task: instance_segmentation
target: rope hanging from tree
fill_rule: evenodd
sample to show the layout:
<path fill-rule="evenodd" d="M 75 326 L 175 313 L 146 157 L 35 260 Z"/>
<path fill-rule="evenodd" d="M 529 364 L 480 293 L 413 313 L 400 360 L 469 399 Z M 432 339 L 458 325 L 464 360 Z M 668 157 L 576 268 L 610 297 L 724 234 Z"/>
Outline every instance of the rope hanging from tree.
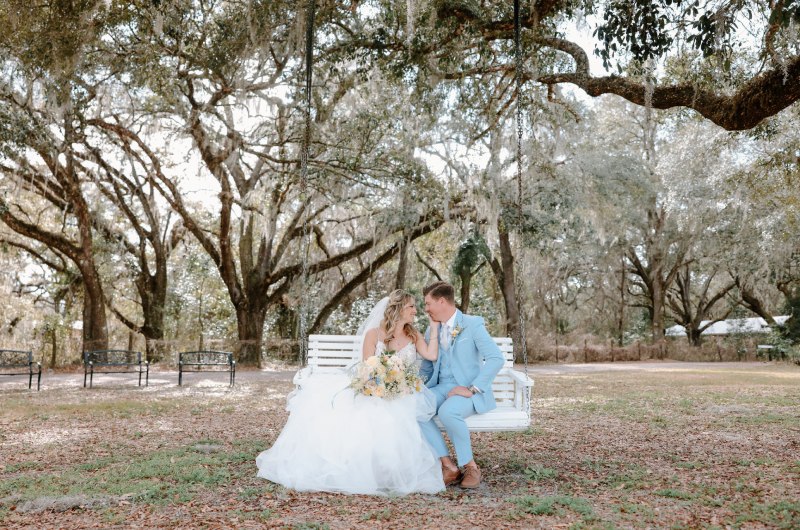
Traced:
<path fill-rule="evenodd" d="M 305 103 L 304 114 L 305 118 L 303 140 L 301 150 L 301 171 L 300 192 L 301 208 L 308 208 L 310 204 L 308 190 L 308 169 L 312 121 L 311 116 L 312 104 L 313 55 L 314 33 L 314 24 L 316 0 L 309 0 L 306 25 L 305 70 Z M 299 313 L 300 365 L 305 366 L 308 355 L 308 311 L 310 232 L 307 220 L 309 215 L 303 215 L 302 228 L 302 245 L 301 249 L 302 271 L 302 284 Z"/>
<path fill-rule="evenodd" d="M 516 172 L 518 203 L 518 212 L 522 218 L 523 196 L 522 163 L 523 118 L 522 97 L 523 73 L 523 60 L 521 46 L 521 23 L 520 0 L 514 0 L 514 44 L 515 66 L 516 98 L 515 112 L 516 116 L 517 142 L 516 157 L 517 163 Z M 518 323 L 525 373 L 528 376 L 528 365 L 524 315 L 522 305 L 522 292 L 519 279 L 521 275 L 517 274 L 515 281 L 517 309 L 519 321 Z"/>

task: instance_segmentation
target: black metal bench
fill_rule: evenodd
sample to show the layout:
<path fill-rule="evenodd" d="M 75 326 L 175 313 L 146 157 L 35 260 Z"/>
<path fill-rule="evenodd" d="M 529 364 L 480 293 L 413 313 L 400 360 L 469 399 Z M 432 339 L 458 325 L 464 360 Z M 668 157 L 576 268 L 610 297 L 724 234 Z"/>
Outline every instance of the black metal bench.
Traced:
<path fill-rule="evenodd" d="M 32 379 L 35 373 L 37 376 L 37 391 L 40 391 L 41 373 L 41 363 L 33 361 L 33 356 L 31 351 L 12 350 L 0 349 L 0 376 L 6 376 L 27 375 L 29 378 L 29 389 L 32 389 Z"/>
<path fill-rule="evenodd" d="M 179 353 L 179 360 L 178 364 L 179 370 L 179 386 L 182 386 L 183 372 L 191 372 L 218 371 L 230 373 L 230 386 L 234 386 L 236 362 L 234 361 L 232 352 L 216 351 L 192 351 Z M 214 367 L 225 367 L 220 370 L 215 370 Z M 210 370 L 204 369 L 209 367 Z"/>
<path fill-rule="evenodd" d="M 149 361 L 143 361 L 141 352 L 124 350 L 97 350 L 84 352 L 84 389 L 86 385 L 87 374 L 89 377 L 89 386 L 91 389 L 93 376 L 96 370 L 99 373 L 138 373 L 138 385 L 141 386 L 142 373 L 145 373 L 145 386 L 149 385 Z"/>

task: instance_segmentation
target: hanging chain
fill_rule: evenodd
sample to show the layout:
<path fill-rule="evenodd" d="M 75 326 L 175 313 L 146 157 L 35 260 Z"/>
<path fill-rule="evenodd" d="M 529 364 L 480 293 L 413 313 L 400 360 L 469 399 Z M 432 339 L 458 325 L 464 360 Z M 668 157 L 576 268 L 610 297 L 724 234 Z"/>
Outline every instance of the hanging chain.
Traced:
<path fill-rule="evenodd" d="M 526 324 L 525 326 L 526 319 L 523 311 L 522 294 L 522 282 L 520 278 L 524 277 L 523 270 L 521 266 L 515 282 L 517 304 L 519 320 L 519 329 L 520 339 L 522 343 L 521 347 L 523 356 L 524 370 L 526 377 L 528 374 L 528 365 L 526 337 Z"/>
<path fill-rule="evenodd" d="M 515 66 L 516 98 L 516 105 L 515 109 L 517 136 L 517 148 L 516 152 L 517 162 L 517 172 L 516 177 L 517 181 L 518 203 L 518 207 L 521 213 L 523 201 L 522 166 L 522 160 L 523 152 L 522 148 L 523 128 L 522 88 L 523 82 L 523 61 L 521 47 L 521 39 L 520 0 L 514 0 L 514 44 Z"/>
<path fill-rule="evenodd" d="M 517 159 L 516 177 L 517 181 L 518 205 L 519 213 L 521 219 L 523 204 L 523 163 L 522 159 L 523 121 L 522 95 L 523 75 L 523 60 L 521 46 L 521 23 L 520 0 L 514 0 L 514 43 L 515 65 L 516 97 L 516 109 L 517 147 L 516 153 Z M 525 374 L 528 375 L 528 364 L 524 314 L 523 310 L 521 280 L 522 274 L 517 274 L 515 279 L 516 299 L 517 305 L 519 333 L 521 342 Z M 527 404 L 530 401 L 526 399 Z"/>
<path fill-rule="evenodd" d="M 305 105 L 304 114 L 305 118 L 303 140 L 301 152 L 301 175 L 300 190 L 301 208 L 310 208 L 308 189 L 308 169 L 311 135 L 312 119 L 311 115 L 312 105 L 312 81 L 313 59 L 315 0 L 309 0 L 306 29 L 306 41 L 305 56 L 306 60 L 305 83 Z M 299 315 L 300 365 L 305 366 L 307 362 L 308 350 L 309 265 L 310 241 L 310 228 L 308 222 L 308 212 L 303 216 L 301 253 L 302 269 L 302 284 Z"/>

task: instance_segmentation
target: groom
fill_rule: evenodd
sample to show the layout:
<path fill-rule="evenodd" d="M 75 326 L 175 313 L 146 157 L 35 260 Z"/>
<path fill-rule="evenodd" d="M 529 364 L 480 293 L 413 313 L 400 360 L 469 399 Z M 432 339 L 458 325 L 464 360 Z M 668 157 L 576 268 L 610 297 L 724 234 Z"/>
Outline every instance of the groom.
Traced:
<path fill-rule="evenodd" d="M 458 464 L 464 467 L 463 475 L 451 459 L 442 434 L 432 419 L 421 424 L 423 433 L 441 461 L 444 481 L 447 486 L 461 480 L 461 488 L 477 488 L 481 480 L 481 473 L 473 458 L 469 432 L 465 419 L 474 414 L 488 412 L 496 407 L 492 389 L 492 381 L 505 363 L 502 354 L 488 333 L 481 317 L 465 315 L 456 308 L 453 285 L 439 280 L 423 289 L 426 312 L 432 320 L 440 322 L 439 339 L 439 353 L 436 361 L 422 360 L 420 374 L 437 399 L 437 413 L 455 448 Z"/>

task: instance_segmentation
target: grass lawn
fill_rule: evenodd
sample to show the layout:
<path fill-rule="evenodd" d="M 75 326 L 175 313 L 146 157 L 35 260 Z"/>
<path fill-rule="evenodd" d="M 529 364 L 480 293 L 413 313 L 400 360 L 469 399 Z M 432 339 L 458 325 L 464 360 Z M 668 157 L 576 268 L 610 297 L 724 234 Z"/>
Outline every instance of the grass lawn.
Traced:
<path fill-rule="evenodd" d="M 241 372 L 235 390 L 227 390 L 222 374 L 210 379 L 199 375 L 178 389 L 171 374 L 152 374 L 150 388 L 140 390 L 131 379 L 97 384 L 91 391 L 80 388 L 80 377 L 44 386 L 40 393 L 23 390 L 21 379 L 0 385 L 0 527 L 137 527 L 424 528 L 430 527 L 611 528 L 800 528 L 800 366 L 749 363 L 739 364 L 646 363 L 648 370 L 614 366 L 562 371 L 534 368 L 534 426 L 523 433 L 473 433 L 473 446 L 486 481 L 474 492 L 450 487 L 444 494 L 393 498 L 297 493 L 255 478 L 255 456 L 273 443 L 286 419 L 285 396 L 292 388 L 290 373 Z"/>

